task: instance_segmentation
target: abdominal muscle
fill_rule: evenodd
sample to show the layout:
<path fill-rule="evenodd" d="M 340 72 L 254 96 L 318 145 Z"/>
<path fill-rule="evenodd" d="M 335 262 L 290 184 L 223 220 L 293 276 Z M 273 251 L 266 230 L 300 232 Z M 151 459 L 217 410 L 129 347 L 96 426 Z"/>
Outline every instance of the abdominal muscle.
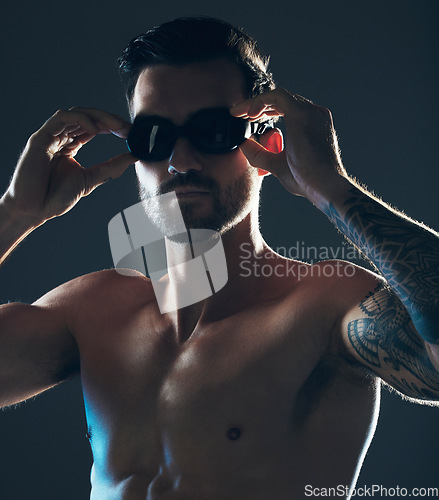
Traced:
<path fill-rule="evenodd" d="M 261 445 L 251 446 L 243 445 L 244 450 L 239 450 L 234 456 L 233 452 L 224 453 L 224 449 L 205 453 L 200 449 L 199 462 L 204 462 L 203 466 L 196 462 L 192 467 L 189 460 L 180 467 L 172 458 L 168 464 L 164 458 L 154 473 L 146 470 L 133 472 L 125 477 L 111 480 L 106 480 L 108 470 L 101 475 L 98 471 L 97 466 L 93 467 L 91 500 L 268 500 L 288 500 L 305 498 L 306 486 L 331 488 L 340 485 L 350 487 L 355 479 L 358 457 L 362 452 L 353 446 L 348 450 L 331 439 L 321 442 L 316 442 L 311 435 L 307 446 L 303 446 L 304 439 L 297 439 L 295 443 L 278 443 L 279 450 L 267 450 Z"/>
<path fill-rule="evenodd" d="M 162 424 L 155 437 L 145 435 L 126 439 L 131 434 L 126 427 L 138 427 L 138 423 L 126 418 L 120 420 L 115 431 L 106 440 L 112 441 L 113 458 L 108 460 L 108 450 L 104 450 L 107 460 L 102 461 L 99 451 L 95 454 L 95 464 L 92 470 L 92 500 L 294 500 L 304 498 L 305 486 L 321 487 L 352 486 L 373 432 L 377 409 L 374 405 L 374 393 L 369 389 L 360 391 L 334 411 L 334 398 L 329 394 L 316 410 L 303 420 L 302 415 L 284 411 L 293 403 L 280 404 L 276 395 L 268 399 L 265 408 L 258 405 L 253 408 L 235 409 L 236 419 L 226 418 L 228 410 L 221 410 L 222 403 L 227 406 L 227 399 L 219 400 L 215 410 L 214 400 L 219 394 L 213 395 L 203 412 L 198 402 L 187 402 L 189 406 L 186 416 L 182 419 L 177 405 L 174 412 L 161 419 Z M 155 426 L 146 422 L 147 430 Z M 241 403 L 246 404 L 244 395 Z"/>

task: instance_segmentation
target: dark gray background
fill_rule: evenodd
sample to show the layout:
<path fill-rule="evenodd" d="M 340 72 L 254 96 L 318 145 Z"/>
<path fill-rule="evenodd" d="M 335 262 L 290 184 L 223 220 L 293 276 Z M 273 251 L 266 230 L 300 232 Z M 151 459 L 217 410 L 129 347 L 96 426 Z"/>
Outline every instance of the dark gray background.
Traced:
<path fill-rule="evenodd" d="M 211 6 L 197 0 L 141 2 L 95 2 L 79 0 L 71 3 L 53 2 L 18 3 L 2 8 L 1 35 L 2 106 L 1 125 L 1 185 L 6 187 L 18 155 L 28 136 L 57 109 L 77 105 L 98 107 L 127 116 L 125 105 L 114 62 L 129 39 L 146 29 L 177 16 L 201 14 L 219 17 L 245 28 L 272 57 L 271 67 L 278 84 L 332 109 L 345 164 L 349 172 L 406 213 L 436 228 L 438 215 L 437 186 L 439 181 L 437 156 L 438 76 L 438 10 L 436 1 L 340 1 L 214 2 Z M 85 435 L 86 429 L 79 380 L 72 381 L 0 415 L 0 498 L 5 500 L 30 498 L 75 500 L 88 498 L 91 457 Z M 113 266 L 107 236 L 107 224 L 114 215 L 137 201 L 133 171 L 97 190 L 65 216 L 47 223 L 24 242 L 0 270 L 0 300 L 32 301 L 50 289 L 78 275 Z M 438 409 L 406 403 L 385 391 L 377 432 L 357 485 L 382 484 L 389 487 L 417 487 L 438 486 Z M 268 242 L 275 247 L 302 244 L 339 248 L 342 241 L 326 219 L 304 199 L 292 197 L 271 177 L 263 188 L 262 231 Z M 118 138 L 100 138 L 81 152 L 79 159 L 87 166 L 125 150 Z"/>

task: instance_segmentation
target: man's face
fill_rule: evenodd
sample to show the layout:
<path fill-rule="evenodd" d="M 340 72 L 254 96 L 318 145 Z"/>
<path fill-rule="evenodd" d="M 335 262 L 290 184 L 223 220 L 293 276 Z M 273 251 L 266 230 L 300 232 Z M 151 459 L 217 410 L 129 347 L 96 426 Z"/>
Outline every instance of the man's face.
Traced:
<path fill-rule="evenodd" d="M 136 166 L 140 192 L 145 209 L 154 222 L 165 235 L 171 235 L 175 230 L 172 214 L 177 207 L 167 206 L 159 200 L 160 195 L 175 190 L 186 227 L 212 229 L 223 234 L 247 216 L 252 209 L 257 207 L 260 182 L 256 171 L 238 149 L 226 154 L 209 154 L 198 151 L 185 137 L 179 137 L 176 142 L 170 158 L 159 162 L 137 161 Z M 240 70 L 232 63 L 223 59 L 180 66 L 158 65 L 147 68 L 140 74 L 134 93 L 132 107 L 134 115 L 157 115 L 170 120 L 176 125 L 182 125 L 198 111 L 207 108 L 230 107 L 245 99 L 243 77 Z"/>

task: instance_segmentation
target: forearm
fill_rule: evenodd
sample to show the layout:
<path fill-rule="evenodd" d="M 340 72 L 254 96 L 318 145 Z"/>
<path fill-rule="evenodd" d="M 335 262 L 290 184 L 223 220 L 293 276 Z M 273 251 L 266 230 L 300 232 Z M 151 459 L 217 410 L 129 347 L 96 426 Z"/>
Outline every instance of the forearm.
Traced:
<path fill-rule="evenodd" d="M 389 207 L 355 184 L 347 175 L 342 164 L 335 131 L 330 111 L 314 104 L 301 96 L 292 94 L 282 89 L 276 89 L 243 102 L 232 108 L 233 115 L 248 119 L 260 118 L 264 113 L 268 116 L 283 116 L 286 127 L 285 146 L 281 153 L 279 147 L 272 147 L 270 141 L 279 132 L 273 131 L 269 137 L 259 144 L 254 141 L 246 141 L 239 147 L 252 166 L 273 173 L 290 193 L 304 196 L 326 214 L 342 233 L 372 261 L 389 284 L 406 308 L 418 332 L 426 342 L 439 346 L 439 237 L 436 233 Z"/>
<path fill-rule="evenodd" d="M 5 196 L 0 199 L 0 265 L 20 242 L 32 231 L 43 223 L 36 218 L 25 217 L 15 213 L 10 207 L 6 197 Z"/>
<path fill-rule="evenodd" d="M 329 188 L 315 195 L 313 201 L 351 242 L 356 245 L 377 268 L 406 307 L 417 330 L 426 342 L 439 345 L 439 236 L 434 231 L 408 218 L 385 204 L 347 178 L 343 178 L 338 182 L 333 184 L 332 193 Z"/>

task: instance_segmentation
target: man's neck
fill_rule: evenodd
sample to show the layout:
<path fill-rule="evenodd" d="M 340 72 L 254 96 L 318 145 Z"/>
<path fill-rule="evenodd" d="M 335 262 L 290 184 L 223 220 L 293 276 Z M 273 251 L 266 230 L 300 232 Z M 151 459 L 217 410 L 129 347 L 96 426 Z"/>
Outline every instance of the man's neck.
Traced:
<path fill-rule="evenodd" d="M 257 213 L 248 213 L 245 218 L 221 237 L 218 236 L 204 239 L 198 233 L 205 230 L 191 230 L 186 241 L 178 242 L 167 240 L 166 245 L 168 268 L 167 284 L 170 300 L 174 300 L 176 293 L 180 292 L 180 297 L 188 303 L 193 294 L 195 309 L 204 315 L 212 312 L 216 314 L 239 302 L 250 293 L 253 288 L 250 282 L 254 277 L 242 277 L 242 263 L 244 258 L 247 266 L 251 266 L 253 261 L 260 260 L 264 254 L 272 252 L 260 234 Z M 203 265 L 207 273 L 211 288 L 203 299 L 197 296 L 208 286 L 204 273 L 198 274 L 196 270 Z M 222 282 L 219 290 L 216 285 Z M 185 313 L 186 305 L 180 315 Z M 221 276 L 223 268 L 225 275 Z M 221 247 L 225 248 L 223 253 Z"/>

